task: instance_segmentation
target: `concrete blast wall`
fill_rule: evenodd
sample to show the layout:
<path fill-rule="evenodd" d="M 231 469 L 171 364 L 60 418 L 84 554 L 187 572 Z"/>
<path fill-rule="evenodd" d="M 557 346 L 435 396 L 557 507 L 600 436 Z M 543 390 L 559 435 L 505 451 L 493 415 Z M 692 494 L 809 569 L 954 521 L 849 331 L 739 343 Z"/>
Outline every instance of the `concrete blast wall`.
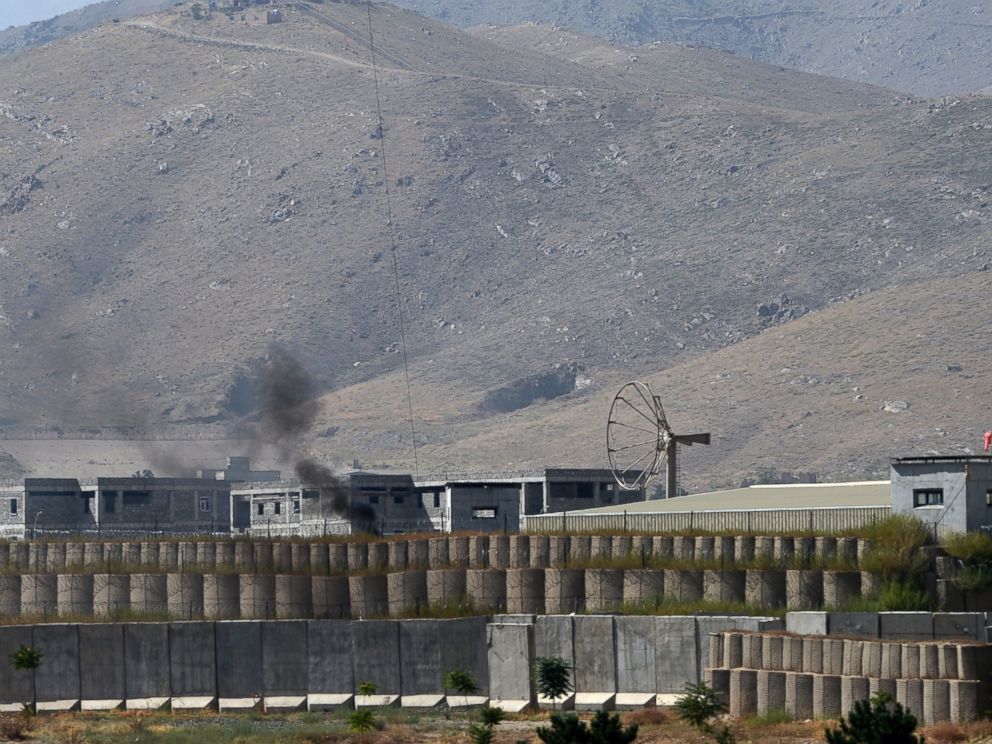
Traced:
<path fill-rule="evenodd" d="M 444 620 L 391 620 L 359 621 L 341 620 L 243 621 L 100 624 L 58 624 L 0 627 L 0 656 L 6 658 L 21 645 L 34 645 L 44 653 L 44 663 L 34 672 L 22 671 L 0 675 L 0 704 L 13 705 L 31 701 L 32 673 L 39 702 L 64 701 L 76 706 L 81 701 L 111 701 L 137 708 L 154 700 L 157 707 L 172 698 L 205 698 L 204 704 L 214 699 L 349 694 L 364 680 L 376 683 L 381 693 L 392 695 L 444 694 L 443 679 L 445 672 L 461 668 L 474 676 L 483 695 L 489 696 L 489 650 L 485 617 Z"/>

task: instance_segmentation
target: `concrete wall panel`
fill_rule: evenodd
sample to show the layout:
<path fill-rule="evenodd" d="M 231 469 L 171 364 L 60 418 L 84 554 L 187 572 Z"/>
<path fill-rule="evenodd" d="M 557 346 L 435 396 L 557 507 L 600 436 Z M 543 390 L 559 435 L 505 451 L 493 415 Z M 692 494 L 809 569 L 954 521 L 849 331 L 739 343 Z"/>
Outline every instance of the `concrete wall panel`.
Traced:
<path fill-rule="evenodd" d="M 222 698 L 243 698 L 257 696 L 263 692 L 261 623 L 242 621 L 223 621 L 215 623 L 218 696 Z"/>
<path fill-rule="evenodd" d="M 441 643 L 441 665 L 444 672 L 454 669 L 462 669 L 472 674 L 480 688 L 480 694 L 489 695 L 489 670 L 486 641 L 487 617 L 472 617 L 440 621 Z M 441 692 L 439 689 L 432 692 Z"/>
<path fill-rule="evenodd" d="M 183 697 L 216 696 L 217 683 L 215 641 L 215 628 L 213 622 L 179 622 L 168 625 L 169 649 L 169 676 L 172 696 Z"/>
<path fill-rule="evenodd" d="M 124 638 L 126 690 L 127 698 L 168 697 L 172 694 L 170 680 L 170 649 L 168 623 L 133 623 L 124 625 Z"/>
<path fill-rule="evenodd" d="M 31 672 L 14 670 L 5 665 L 4 671 L 0 676 L 0 704 L 12 704 L 30 702 L 32 694 Z M 32 628 L 28 626 L 0 626 L 0 660 L 6 665 L 11 655 L 21 646 L 32 646 Z"/>
<path fill-rule="evenodd" d="M 67 700 L 80 700 L 79 638 L 77 626 L 73 624 L 36 625 L 32 630 L 32 644 L 43 653 L 43 662 L 35 671 L 38 701 Z"/>
<path fill-rule="evenodd" d="M 394 620 L 353 621 L 352 627 L 353 641 L 354 674 L 356 686 L 368 680 L 375 684 L 379 694 L 391 694 L 398 695 L 402 693 L 402 683 L 399 666 L 400 651 L 399 640 L 399 622 Z"/>
<path fill-rule="evenodd" d="M 532 668 L 536 657 L 535 648 L 535 626 L 527 624 L 489 624 L 487 629 L 488 663 L 490 674 L 489 688 L 490 696 L 495 700 L 523 700 L 533 702 L 536 698 L 533 681 Z"/>
<path fill-rule="evenodd" d="M 443 677 L 447 670 L 442 668 L 441 644 L 448 642 L 442 638 L 440 620 L 412 620 L 399 623 L 399 643 L 400 655 L 399 662 L 401 682 L 401 695 L 421 695 L 441 692 L 443 686 Z"/>
<path fill-rule="evenodd" d="M 348 620 L 315 620 L 307 622 L 309 656 L 308 691 L 314 694 L 350 694 L 357 690 L 354 676 L 352 626 L 352 622 Z"/>
<path fill-rule="evenodd" d="M 625 693 L 655 693 L 657 689 L 656 644 L 657 618 L 650 616 L 615 617 L 617 668 L 617 691 Z"/>
<path fill-rule="evenodd" d="M 616 692 L 616 659 L 613 620 L 613 616 L 576 616 L 572 618 L 574 626 L 574 646 L 575 650 L 574 683 L 576 692 Z"/>
<path fill-rule="evenodd" d="M 688 682 L 697 682 L 701 679 L 700 646 L 704 643 L 705 654 L 709 655 L 709 633 L 723 629 L 710 626 L 704 618 L 670 616 L 672 617 L 655 617 L 655 670 L 657 674 L 657 692 L 682 692 Z"/>
<path fill-rule="evenodd" d="M 119 624 L 82 624 L 78 626 L 79 648 L 80 690 L 82 700 L 123 700 L 126 696 L 124 672 L 124 645 L 123 626 Z"/>
<path fill-rule="evenodd" d="M 262 689 L 265 694 L 278 696 L 305 695 L 308 691 L 308 675 L 309 671 L 307 625 L 306 621 L 272 621 L 262 623 L 261 634 L 262 662 Z"/>

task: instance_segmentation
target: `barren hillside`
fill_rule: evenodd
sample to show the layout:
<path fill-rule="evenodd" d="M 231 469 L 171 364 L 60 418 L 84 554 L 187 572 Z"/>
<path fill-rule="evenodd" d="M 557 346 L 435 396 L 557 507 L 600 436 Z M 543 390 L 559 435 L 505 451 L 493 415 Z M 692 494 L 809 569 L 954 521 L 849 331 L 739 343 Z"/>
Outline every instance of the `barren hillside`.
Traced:
<path fill-rule="evenodd" d="M 785 67 L 882 85 L 923 96 L 936 96 L 980 90 L 992 84 L 992 5 L 986 0 L 947 0 L 906 2 L 896 0 L 814 0 L 797 4 L 774 0 L 547 0 L 537 3 L 526 0 L 396 0 L 398 4 L 463 27 L 486 25 L 508 26 L 528 22 L 548 24 L 604 38 L 613 44 L 640 45 L 657 41 L 696 45 L 730 51 L 742 56 Z"/>
<path fill-rule="evenodd" d="M 700 422 L 736 441 L 780 441 L 782 418 L 813 410 L 799 399 L 765 420 L 763 391 L 741 383 L 731 416 L 705 394 L 711 373 L 759 374 L 768 352 L 747 353 L 802 320 L 857 345 L 879 344 L 892 319 L 861 296 L 881 288 L 910 301 L 921 292 L 951 304 L 979 300 L 960 279 L 987 266 L 992 100 L 978 97 L 916 103 L 882 89 L 775 69 L 704 50 L 657 46 L 636 54 L 534 28 L 474 36 L 388 5 L 373 9 L 386 140 L 379 138 L 365 8 L 335 3 L 287 12 L 286 23 L 265 26 L 262 13 L 195 21 L 181 9 L 100 28 L 0 60 L 0 305 L 0 422 L 7 436 L 48 426 L 71 430 L 129 425 L 141 433 L 179 426 L 222 432 L 254 414 L 243 381 L 273 345 L 289 349 L 317 373 L 330 405 L 312 446 L 333 460 L 409 466 L 397 303 L 405 315 L 423 467 L 597 459 L 604 401 L 620 379 L 681 375 L 670 404 L 674 421 Z M 846 473 L 850 438 L 839 413 L 829 442 L 791 437 L 789 461 Z M 977 426 L 975 404 L 951 406 L 959 372 L 934 373 L 930 395 Z M 386 142 L 401 288 L 395 293 L 380 156 Z M 756 457 L 749 449 L 723 449 L 707 479 L 730 479 Z M 899 377 L 906 360 L 877 355 L 843 374 Z M 977 341 L 958 324 L 946 325 L 947 358 L 971 354 Z M 811 369 L 836 360 L 837 350 L 811 345 L 800 359 Z M 874 469 L 890 453 L 885 438 L 863 456 Z M 914 316 L 918 302 L 902 306 L 914 323 L 940 322 L 939 314 Z M 831 313 L 848 313 L 844 329 L 831 330 Z"/>

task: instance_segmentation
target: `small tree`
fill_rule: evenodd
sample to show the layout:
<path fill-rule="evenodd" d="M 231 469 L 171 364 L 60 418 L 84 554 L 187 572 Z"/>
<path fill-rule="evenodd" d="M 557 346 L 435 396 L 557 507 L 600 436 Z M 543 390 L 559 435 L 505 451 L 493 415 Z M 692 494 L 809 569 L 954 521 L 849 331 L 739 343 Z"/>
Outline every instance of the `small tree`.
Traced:
<path fill-rule="evenodd" d="M 675 708 L 678 717 L 704 734 L 713 736 L 719 744 L 733 744 L 735 739 L 730 729 L 727 725 L 716 722 L 717 717 L 726 709 L 719 697 L 719 693 L 704 682 L 696 684 L 687 684 L 684 694 L 676 703 Z"/>
<path fill-rule="evenodd" d="M 914 734 L 917 724 L 916 718 L 899 703 L 893 701 L 891 695 L 880 691 L 869 700 L 861 700 L 856 702 L 846 719 L 842 718 L 838 728 L 826 730 L 826 741 L 830 744 L 924 744 L 924 737 Z"/>
<path fill-rule="evenodd" d="M 35 678 L 34 672 L 42 663 L 43 656 L 40 650 L 33 646 L 20 645 L 11 655 L 11 664 L 15 670 L 23 671 L 27 671 L 31 673 L 31 693 L 32 699 L 29 708 L 30 713 L 35 713 L 37 704 Z"/>
<path fill-rule="evenodd" d="M 351 730 L 360 733 L 368 732 L 382 728 L 381 724 L 375 717 L 372 711 L 366 708 L 353 711 L 349 716 L 349 726 Z"/>
<path fill-rule="evenodd" d="M 566 660 L 560 657 L 537 657 L 536 662 L 536 682 L 538 691 L 542 696 L 552 700 L 553 713 L 556 709 L 556 704 L 559 699 L 565 697 L 574 689 L 571 680 L 571 667 Z"/>
<path fill-rule="evenodd" d="M 358 695 L 361 696 L 367 697 L 376 695 L 377 691 L 377 687 L 375 683 L 371 681 L 363 681 L 358 686 Z"/>
<path fill-rule="evenodd" d="M 463 696 L 463 700 L 466 705 L 468 696 L 478 692 L 478 685 L 472 674 L 464 670 L 458 669 L 454 669 L 447 672 L 444 677 L 443 684 L 445 691 L 451 690 Z"/>
<path fill-rule="evenodd" d="M 494 740 L 495 734 L 493 726 L 483 723 L 476 722 L 470 725 L 468 729 L 468 736 L 473 744 L 491 744 Z"/>

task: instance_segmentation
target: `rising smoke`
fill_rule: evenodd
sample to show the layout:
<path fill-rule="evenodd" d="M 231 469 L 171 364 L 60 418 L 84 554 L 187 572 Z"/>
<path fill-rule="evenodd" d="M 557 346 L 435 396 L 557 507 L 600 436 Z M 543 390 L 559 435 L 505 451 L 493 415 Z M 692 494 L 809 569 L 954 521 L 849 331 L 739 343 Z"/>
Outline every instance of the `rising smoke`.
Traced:
<path fill-rule="evenodd" d="M 255 429 L 255 438 L 260 442 L 277 446 L 285 462 L 292 462 L 295 475 L 305 486 L 319 490 L 322 504 L 333 513 L 369 527 L 374 525 L 375 513 L 369 506 L 351 504 L 349 488 L 339 480 L 329 468 L 299 454 L 303 436 L 308 432 L 322 411 L 318 385 L 295 357 L 283 350 L 273 349 L 266 364 L 260 370 L 257 385 L 259 410 L 261 418 Z"/>

